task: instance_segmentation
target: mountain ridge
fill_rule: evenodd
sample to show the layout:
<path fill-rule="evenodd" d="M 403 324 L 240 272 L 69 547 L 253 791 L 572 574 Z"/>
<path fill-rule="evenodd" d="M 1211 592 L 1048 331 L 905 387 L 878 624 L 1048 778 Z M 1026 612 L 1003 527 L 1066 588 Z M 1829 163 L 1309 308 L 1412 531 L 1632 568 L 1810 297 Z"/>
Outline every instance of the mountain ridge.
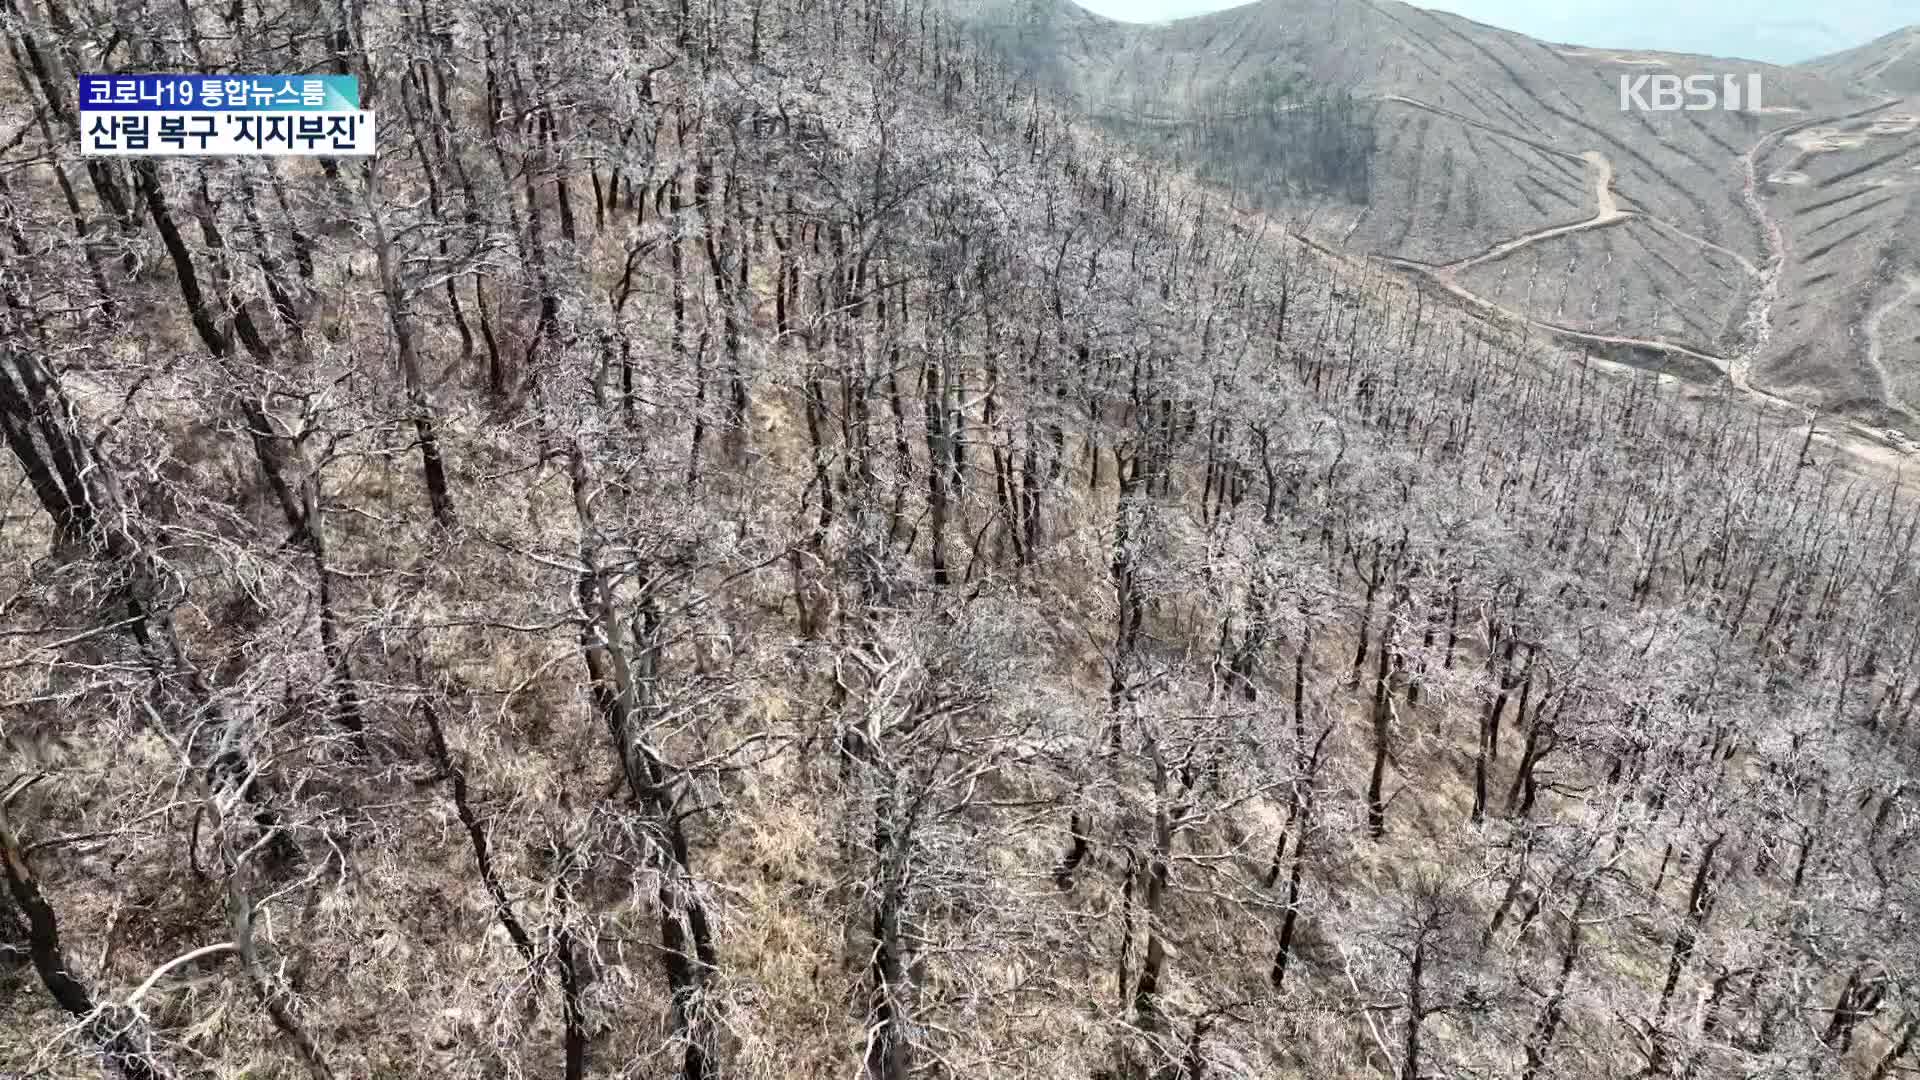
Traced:
<path fill-rule="evenodd" d="M 688 4 L 432 3 L 415 19 L 363 4 L 86 5 L 20 0 L 0 81 L 0 783 L 0 1075 L 48 1080 L 630 1080 L 1891 1079 L 1920 1041 L 1920 584 L 1913 480 L 1756 394 L 1706 393 L 1674 371 L 1725 360 L 1575 326 L 1550 334 L 1449 299 L 1543 250 L 1675 226 L 1672 187 L 1587 129 L 1471 99 L 1367 104 L 1298 76 L 1209 91 L 1198 144 L 1181 116 L 1133 123 L 1156 150 L 1285 152 L 1235 176 L 1332 201 L 1370 194 L 1375 107 L 1432 143 L 1542 171 L 1538 238 L 1451 225 L 1462 264 L 1406 270 L 1139 151 L 913 5 L 767 0 L 747 22 Z M 375 159 L 72 158 L 71 71 L 176 67 L 189 46 L 197 64 L 262 72 L 348 67 L 390 118 Z M 1762 235 L 1716 250 L 1767 326 L 1787 227 L 1762 204 Z M 1753 201 L 1789 121 L 1736 155 Z M 1884 345 L 1900 311 L 1864 316 Z"/>
<path fill-rule="evenodd" d="M 1804 62 L 1803 66 L 1838 80 L 1848 80 L 1881 89 L 1907 94 L 1920 94 L 1920 22 L 1855 47 Z"/>
<path fill-rule="evenodd" d="M 1843 414 L 1907 438 L 1919 432 L 1920 372 L 1881 338 L 1905 339 L 1904 250 L 1920 231 L 1913 204 L 1920 105 L 1898 91 L 1911 30 L 1811 64 L 1781 65 L 1684 54 L 1561 45 L 1400 1 L 1271 0 L 1155 25 L 1121 24 L 1056 0 L 977 18 L 989 35 L 1021 39 L 1028 68 L 1116 127 L 1212 170 L 1215 180 L 1307 222 L 1318 238 L 1416 274 L 1427 268 L 1459 275 L 1447 290 L 1545 329 L 1643 341 L 1658 352 L 1707 356 L 1737 390 L 1760 384 L 1796 406 Z M 1622 81 L 1648 74 L 1761 77 L 1763 109 L 1654 112 L 1626 109 Z M 1365 157 L 1364 180 L 1326 184 L 1296 163 L 1302 133 L 1280 121 L 1292 109 L 1348 125 L 1350 157 Z M 1604 157 L 1620 212 L 1600 213 L 1589 164 Z M 1344 110 L 1319 107 L 1302 93 L 1341 94 Z"/>
<path fill-rule="evenodd" d="M 1489 29 L 1521 34 L 1546 43 L 1698 57 L 1781 66 L 1806 66 L 1886 36 L 1902 33 L 1902 29 L 1861 31 L 1855 27 L 1867 19 L 1859 17 L 1839 20 L 1843 25 L 1817 17 L 1758 14 L 1737 22 L 1709 16 L 1697 35 L 1660 18 L 1673 13 L 1662 10 L 1641 11 L 1616 3 L 1603 13 L 1562 13 L 1538 16 L 1547 21 L 1527 26 L 1525 20 L 1493 14 L 1472 14 L 1415 4 Z M 1798 46 L 1796 58 L 1781 57 L 1778 51 L 1744 51 L 1739 45 L 1706 46 L 1680 40 L 1711 34 L 1726 39 L 1758 42 L 1789 38 Z M 1247 7 L 1247 2 L 1171 16 L 1127 17 L 1092 11 L 1095 16 L 1125 25 L 1158 26 Z M 1807 50 L 1808 41 L 1818 41 L 1820 46 Z M 1656 23 L 1661 27 L 1657 32 L 1648 28 Z"/>

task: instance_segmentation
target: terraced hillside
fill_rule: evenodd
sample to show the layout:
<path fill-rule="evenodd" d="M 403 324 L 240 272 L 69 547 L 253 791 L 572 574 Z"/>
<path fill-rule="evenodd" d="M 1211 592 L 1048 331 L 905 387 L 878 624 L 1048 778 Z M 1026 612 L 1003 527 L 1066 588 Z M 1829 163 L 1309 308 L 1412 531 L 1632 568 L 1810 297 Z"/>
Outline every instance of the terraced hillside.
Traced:
<path fill-rule="evenodd" d="M 1809 62 L 1804 66 L 1838 82 L 1862 85 L 1872 89 L 1904 94 L 1920 93 L 1920 27 L 1909 27 L 1881 37 L 1865 45 Z"/>
<path fill-rule="evenodd" d="M 1382 259 L 1482 311 L 1523 319 L 1570 341 L 1717 381 L 1912 433 L 1920 387 L 1903 333 L 1909 269 L 1901 253 L 1916 236 L 1910 194 L 1920 177 L 1915 104 L 1902 96 L 1920 89 L 1920 34 L 1905 32 L 1827 60 L 1791 68 L 1705 57 L 1553 44 L 1390 0 L 1273 0 L 1153 27 L 1113 23 L 1056 0 L 979 10 L 975 20 L 1010 53 L 1110 123 L 1151 116 L 1161 133 L 1264 112 L 1263 124 L 1334 92 L 1363 104 L 1350 118 L 1371 148 L 1364 181 L 1311 190 L 1280 175 L 1262 191 L 1260 165 L 1237 162 L 1211 170 L 1249 195 L 1272 196 L 1325 243 Z M 1656 74 L 1761 77 L 1765 93 L 1758 109 L 1659 112 L 1622 108 L 1621 80 Z M 1288 139 L 1162 138 L 1184 158 L 1266 154 Z"/>

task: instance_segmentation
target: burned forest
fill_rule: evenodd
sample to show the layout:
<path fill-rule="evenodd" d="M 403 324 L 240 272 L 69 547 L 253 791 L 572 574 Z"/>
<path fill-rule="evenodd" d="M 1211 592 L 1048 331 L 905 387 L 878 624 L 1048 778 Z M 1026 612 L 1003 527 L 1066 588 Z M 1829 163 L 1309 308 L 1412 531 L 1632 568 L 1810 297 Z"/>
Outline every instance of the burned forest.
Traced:
<path fill-rule="evenodd" d="M 1814 416 L 1677 381 L 1656 356 L 1579 347 L 1317 240 L 1224 169 L 1197 176 L 1116 137 L 929 0 L 411 0 L 395 4 L 0 0 L 0 898 L 0 1076 L 11 1078 L 974 1078 L 1848 1078 L 1890 1080 L 1920 1071 L 1920 783 L 1920 508 L 1909 476 L 1820 433 Z M 382 125 L 372 158 L 81 157 L 76 75 L 117 71 L 350 73 Z"/>

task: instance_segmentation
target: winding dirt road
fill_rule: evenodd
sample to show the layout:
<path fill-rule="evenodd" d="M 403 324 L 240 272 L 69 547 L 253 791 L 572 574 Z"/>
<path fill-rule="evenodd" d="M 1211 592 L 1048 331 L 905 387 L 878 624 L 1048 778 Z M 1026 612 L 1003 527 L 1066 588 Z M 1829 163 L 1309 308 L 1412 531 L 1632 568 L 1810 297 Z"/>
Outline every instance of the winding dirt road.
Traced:
<path fill-rule="evenodd" d="M 1637 216 L 1632 212 L 1624 211 L 1619 208 L 1613 189 L 1614 170 L 1611 161 L 1599 151 L 1588 151 L 1580 157 L 1590 167 L 1596 171 L 1595 192 L 1596 211 L 1593 217 L 1579 222 L 1545 228 L 1499 244 L 1480 254 L 1442 267 L 1442 272 L 1453 275 L 1483 263 L 1497 260 L 1531 245 L 1555 238 L 1618 224 Z"/>
<path fill-rule="evenodd" d="M 1474 293 L 1459 281 L 1457 274 L 1476 265 L 1502 258 L 1526 247 L 1553 238 L 1617 224 L 1638 216 L 1636 212 L 1621 209 L 1614 188 L 1615 170 L 1609 158 L 1601 152 L 1589 150 L 1578 157 L 1592 169 L 1595 215 L 1583 221 L 1541 229 L 1498 245 L 1481 254 L 1440 267 L 1393 257 L 1384 258 L 1389 265 L 1424 275 L 1449 294 L 1481 310 L 1579 343 L 1636 348 L 1689 359 L 1724 373 L 1731 367 L 1727 359 L 1668 341 L 1596 333 L 1538 319 Z M 1447 116 L 1446 110 L 1434 110 Z"/>
<path fill-rule="evenodd" d="M 1449 294 L 1482 311 L 1571 341 L 1597 345 L 1627 347 L 1687 358 L 1708 366 L 1724 374 L 1728 368 L 1728 359 L 1668 341 L 1598 333 L 1580 330 L 1550 321 L 1534 318 L 1485 298 L 1465 288 L 1446 269 L 1395 257 L 1381 257 L 1384 262 L 1398 269 L 1419 274 Z"/>
<path fill-rule="evenodd" d="M 1891 376 L 1884 363 L 1883 354 L 1883 339 L 1880 332 L 1881 323 L 1896 310 L 1911 303 L 1920 293 L 1920 274 L 1908 274 L 1903 277 L 1904 288 L 1898 296 L 1873 311 L 1866 321 L 1864 329 L 1868 339 L 1868 365 L 1875 373 L 1881 384 L 1881 399 L 1894 409 L 1899 407 Z"/>
<path fill-rule="evenodd" d="M 1766 412 L 1777 408 L 1800 422 L 1814 424 L 1817 410 L 1753 385 L 1749 375 L 1754 361 L 1771 338 L 1773 313 L 1788 252 L 1784 231 L 1769 210 L 1760 188 L 1759 163 L 1783 137 L 1814 125 L 1856 118 L 1889 108 L 1900 100 L 1893 98 L 1842 117 L 1806 118 L 1765 133 L 1743 157 L 1743 200 L 1767 247 L 1761 264 L 1654 217 L 1621 209 L 1614 189 L 1614 166 L 1603 153 L 1590 149 L 1577 157 L 1594 168 L 1594 216 L 1580 222 L 1547 227 L 1499 244 L 1478 255 L 1440 266 L 1389 256 L 1375 256 L 1392 267 L 1418 275 L 1470 307 L 1537 330 L 1572 344 L 1623 347 L 1666 355 L 1715 374 Z M 1727 358 L 1665 340 L 1593 333 L 1535 318 L 1474 293 L 1458 280 L 1457 273 L 1547 240 L 1637 219 L 1734 258 L 1757 283 L 1743 323 L 1743 344 L 1736 354 Z M 1879 467 L 1904 474 L 1912 463 L 1913 445 L 1856 420 L 1831 416 L 1812 430 L 1812 438 Z M 1562 157 L 1576 156 L 1442 108 L 1396 94 L 1384 98 L 1455 120 Z M 1870 323 L 1872 363 L 1886 380 L 1878 355 L 1878 321 L 1920 293 L 1920 275 L 1915 275 L 1901 298 L 1876 312 Z"/>
<path fill-rule="evenodd" d="M 1605 154 L 1592 150 L 1574 154 L 1444 108 L 1399 94 L 1387 94 L 1378 99 L 1410 106 L 1515 141 L 1544 153 L 1570 160 L 1577 160 L 1598 170 L 1595 180 L 1595 216 L 1583 221 L 1543 228 L 1494 246 L 1481 254 L 1447 265 L 1444 269 L 1457 272 L 1482 263 L 1496 260 L 1531 245 L 1558 237 L 1613 225 L 1630 220 L 1641 220 L 1672 235 L 1730 257 L 1750 275 L 1758 276 L 1760 270 L 1746 256 L 1642 211 L 1620 209 L 1613 186 L 1614 166 Z"/>

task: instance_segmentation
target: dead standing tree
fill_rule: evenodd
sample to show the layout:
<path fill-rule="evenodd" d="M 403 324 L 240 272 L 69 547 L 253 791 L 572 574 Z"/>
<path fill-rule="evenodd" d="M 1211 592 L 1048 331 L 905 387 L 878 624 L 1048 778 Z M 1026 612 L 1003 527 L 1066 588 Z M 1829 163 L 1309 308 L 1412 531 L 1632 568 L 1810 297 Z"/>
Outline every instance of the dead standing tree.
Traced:
<path fill-rule="evenodd" d="M 843 684 L 851 688 L 840 722 L 852 803 L 870 826 L 866 894 L 868 931 L 864 986 L 865 1071 L 870 1080 L 907 1080 L 920 1060 L 938 1056 L 922 1044 L 932 1029 L 920 1018 L 921 1000 L 933 907 L 954 904 L 982 887 L 978 862 L 954 847 L 966 834 L 955 827 L 980 813 L 974 806 L 982 779 L 999 767 L 1011 743 L 989 712 L 996 690 L 981 655 L 964 655 L 965 631 L 909 616 L 890 626 L 878 627 L 871 643 L 843 650 L 839 663 Z"/>
<path fill-rule="evenodd" d="M 160 723 L 170 735 L 194 735 L 190 755 L 195 768 L 211 773 L 219 790 L 238 790 L 254 809 L 254 819 L 282 859 L 297 857 L 297 849 L 277 825 L 276 813 L 266 805 L 266 787 L 244 752 L 249 718 L 244 710 L 223 710 L 209 681 L 189 657 L 175 629 L 171 610 L 183 598 L 183 586 L 177 574 L 154 554 L 147 523 L 123 492 L 115 465 L 96 453 L 97 441 L 81 439 L 78 413 L 45 363 L 28 354 L 10 349 L 0 355 L 0 430 L 60 538 L 83 545 L 100 571 L 110 610 L 118 610 L 107 625 L 130 636 L 151 683 Z"/>
<path fill-rule="evenodd" d="M 148 1026 L 131 1010 L 111 1002 L 99 1002 L 70 967 L 55 907 L 42 888 L 33 865 L 9 815 L 10 808 L 37 777 L 16 779 L 0 793 L 0 863 L 9 894 L 22 919 L 30 960 L 46 991 L 99 1048 L 107 1065 L 131 1080 L 168 1080 L 174 1074 L 159 1059 Z"/>
<path fill-rule="evenodd" d="M 681 1080 L 705 1080 L 713 1068 L 713 1021 L 704 992 L 711 975 L 718 970 L 718 957 L 707 909 L 694 874 L 681 798 L 686 792 L 684 779 L 650 742 L 658 711 L 652 695 L 662 659 L 664 633 L 658 608 L 645 602 L 631 625 L 620 615 L 615 571 L 605 565 L 594 507 L 596 494 L 586 455 L 577 444 L 568 453 L 575 510 L 579 520 L 581 561 L 577 599 L 584 615 L 581 636 L 594 704 L 607 726 L 625 785 L 645 813 L 644 831 L 651 843 L 648 857 L 657 869 L 663 968 L 671 997 L 673 1038 L 681 1047 Z"/>

